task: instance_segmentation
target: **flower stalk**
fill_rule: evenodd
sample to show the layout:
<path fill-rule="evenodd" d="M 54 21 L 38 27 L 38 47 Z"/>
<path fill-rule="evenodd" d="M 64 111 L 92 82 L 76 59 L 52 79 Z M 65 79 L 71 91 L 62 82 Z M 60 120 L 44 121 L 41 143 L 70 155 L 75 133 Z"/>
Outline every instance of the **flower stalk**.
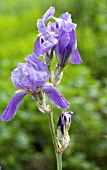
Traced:
<path fill-rule="evenodd" d="M 62 153 L 58 153 L 58 142 L 56 136 L 54 123 L 53 116 L 53 107 L 51 101 L 50 104 L 51 111 L 52 112 L 48 113 L 49 123 L 50 128 L 51 136 L 53 143 L 56 157 L 57 165 L 57 170 L 62 170 Z M 52 67 L 48 66 L 50 74 L 50 78 L 49 81 L 51 84 L 52 79 L 51 68 Z"/>
<path fill-rule="evenodd" d="M 57 170 L 62 170 L 62 153 L 58 153 L 58 145 L 56 137 L 54 124 L 53 117 L 53 112 L 51 112 L 48 114 L 49 122 L 50 130 L 53 143 L 56 157 L 57 165 Z"/>

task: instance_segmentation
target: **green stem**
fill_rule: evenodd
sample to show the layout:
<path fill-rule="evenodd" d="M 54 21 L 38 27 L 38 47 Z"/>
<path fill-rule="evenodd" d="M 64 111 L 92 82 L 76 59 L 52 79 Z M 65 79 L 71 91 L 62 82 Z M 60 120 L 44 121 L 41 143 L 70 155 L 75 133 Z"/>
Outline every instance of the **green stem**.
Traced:
<path fill-rule="evenodd" d="M 62 170 L 62 154 L 58 153 L 58 146 L 56 137 L 55 133 L 55 129 L 53 119 L 53 112 L 52 112 L 48 114 L 49 119 L 49 123 L 50 127 L 51 135 L 54 146 L 56 156 L 57 164 L 57 170 Z"/>
<path fill-rule="evenodd" d="M 57 153 L 57 170 L 62 170 L 62 154 Z"/>
<path fill-rule="evenodd" d="M 55 152 L 55 154 L 57 154 L 58 146 L 56 137 L 55 133 L 55 129 L 53 119 L 53 112 L 50 112 L 48 115 L 49 119 L 49 123 L 50 127 L 51 135 L 54 146 Z"/>
<path fill-rule="evenodd" d="M 50 130 L 53 143 L 55 151 L 56 158 L 57 162 L 57 170 L 62 170 L 62 154 L 58 153 L 58 145 L 56 137 L 54 124 L 53 117 L 53 112 L 52 111 L 48 114 L 49 122 Z M 49 64 L 48 68 L 50 73 L 50 77 L 49 81 L 51 84 L 52 81 L 51 68 Z M 52 109 L 52 104 L 50 101 L 51 111 Z"/>

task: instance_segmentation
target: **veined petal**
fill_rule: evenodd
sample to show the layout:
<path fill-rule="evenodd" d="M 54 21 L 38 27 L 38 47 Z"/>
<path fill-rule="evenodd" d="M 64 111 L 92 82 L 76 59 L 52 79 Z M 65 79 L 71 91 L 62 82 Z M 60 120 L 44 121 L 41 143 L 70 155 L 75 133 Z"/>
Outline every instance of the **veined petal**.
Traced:
<path fill-rule="evenodd" d="M 72 29 L 72 31 L 68 33 L 66 30 L 62 30 L 62 34 L 60 36 L 58 44 L 57 44 L 55 49 L 56 55 L 58 62 L 59 65 L 61 65 L 65 66 L 68 62 L 70 56 L 74 51 L 77 47 L 77 43 L 75 30 Z"/>
<path fill-rule="evenodd" d="M 66 30 L 62 30 L 62 31 L 59 38 L 58 44 L 57 44 L 55 49 L 56 55 L 58 62 L 58 64 L 62 65 L 63 64 L 63 60 L 66 47 L 69 45 L 70 38 L 69 34 Z"/>
<path fill-rule="evenodd" d="M 78 51 L 78 49 L 76 49 L 73 54 L 70 60 L 71 63 L 76 64 L 81 64 L 82 62 L 82 60 Z"/>
<path fill-rule="evenodd" d="M 35 44 L 34 45 L 34 52 L 37 57 L 41 55 L 41 51 L 40 44 L 41 37 L 39 36 L 36 40 Z"/>
<path fill-rule="evenodd" d="M 46 29 L 45 22 L 50 18 L 52 18 L 55 12 L 55 8 L 54 7 L 50 7 L 43 16 L 42 19 L 38 19 L 37 23 L 38 31 L 43 34 L 46 33 Z"/>
<path fill-rule="evenodd" d="M 64 13 L 59 17 L 67 21 L 72 21 L 71 18 L 71 14 L 70 14 L 67 12 Z"/>
<path fill-rule="evenodd" d="M 44 22 L 50 18 L 52 18 L 53 17 L 55 12 L 55 8 L 51 6 L 46 12 L 43 16 Z"/>
<path fill-rule="evenodd" d="M 43 19 L 38 19 L 37 21 L 37 25 L 39 33 L 45 34 L 46 32 L 46 27 Z"/>
<path fill-rule="evenodd" d="M 68 108 L 70 104 L 69 103 L 60 93 L 56 88 L 51 85 L 44 85 L 43 87 L 42 85 L 42 90 L 46 93 L 51 102 L 59 108 L 66 109 Z"/>
<path fill-rule="evenodd" d="M 0 118 L 0 120 L 5 121 L 11 121 L 9 120 L 13 119 L 17 109 L 18 109 L 19 105 L 23 98 L 27 93 L 25 92 L 19 92 L 21 93 L 16 93 L 13 97 L 8 105 L 3 113 Z"/>
<path fill-rule="evenodd" d="M 32 65 L 34 69 L 40 72 L 40 71 L 47 72 L 49 75 L 49 71 L 47 65 L 41 61 L 38 57 L 35 57 L 37 56 L 33 53 L 34 54 L 28 55 L 25 59 L 26 61 Z"/>
<path fill-rule="evenodd" d="M 45 54 L 54 47 L 58 42 L 58 38 L 56 36 L 52 35 L 48 35 L 48 37 L 45 37 L 45 39 L 43 43 L 42 42 L 40 49 L 41 47 L 42 53 L 43 56 Z"/>

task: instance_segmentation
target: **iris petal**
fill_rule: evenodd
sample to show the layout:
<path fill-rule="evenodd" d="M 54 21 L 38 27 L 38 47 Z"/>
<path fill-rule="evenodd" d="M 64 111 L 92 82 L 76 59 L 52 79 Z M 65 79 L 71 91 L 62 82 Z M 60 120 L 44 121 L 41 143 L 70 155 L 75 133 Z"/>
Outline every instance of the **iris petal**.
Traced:
<path fill-rule="evenodd" d="M 47 19 L 52 18 L 55 12 L 55 8 L 54 7 L 50 7 L 43 16 L 42 19 L 38 19 L 37 23 L 38 31 L 41 33 L 46 33 L 46 28 L 45 24 L 46 20 L 49 20 Z"/>
<path fill-rule="evenodd" d="M 60 93 L 56 88 L 50 85 L 44 85 L 43 87 L 42 85 L 42 90 L 46 93 L 51 102 L 59 108 L 63 109 L 67 109 L 68 108 L 70 104 L 69 103 Z"/>
<path fill-rule="evenodd" d="M 74 52 L 74 54 L 73 54 L 71 59 L 70 60 L 71 63 L 76 64 L 81 64 L 82 62 L 82 60 L 78 51 L 78 50 L 77 48 Z"/>
<path fill-rule="evenodd" d="M 41 51 L 40 44 L 41 38 L 39 36 L 36 40 L 35 44 L 34 45 L 34 52 L 37 57 L 41 55 Z"/>
<path fill-rule="evenodd" d="M 48 19 L 53 17 L 55 12 L 55 8 L 51 6 L 46 12 L 43 16 L 44 21 L 48 20 Z"/>
<path fill-rule="evenodd" d="M 52 35 L 47 35 L 49 36 L 45 37 L 45 39 L 43 43 L 42 42 L 40 49 L 41 47 L 42 53 L 41 55 L 43 55 L 53 48 L 58 42 L 58 38 L 57 40 L 56 36 Z"/>
<path fill-rule="evenodd" d="M 5 121 L 11 121 L 9 120 L 13 119 L 17 109 L 18 109 L 19 105 L 23 98 L 27 93 L 25 92 L 19 92 L 21 93 L 16 93 L 13 97 L 8 105 L 3 113 L 0 118 L 0 120 Z"/>

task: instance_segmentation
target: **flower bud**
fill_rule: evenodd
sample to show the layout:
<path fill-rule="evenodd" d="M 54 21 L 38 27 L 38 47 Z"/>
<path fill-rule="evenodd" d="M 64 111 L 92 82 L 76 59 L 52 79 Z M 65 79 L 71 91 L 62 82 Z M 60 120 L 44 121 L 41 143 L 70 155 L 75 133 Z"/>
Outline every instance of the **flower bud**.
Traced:
<path fill-rule="evenodd" d="M 60 152 L 60 153 L 64 151 L 67 147 L 68 146 L 70 141 L 70 137 L 68 133 L 68 131 L 70 127 L 71 121 L 71 117 L 73 113 L 74 112 L 71 111 L 67 112 L 62 112 L 62 114 L 59 119 L 57 127 L 57 139 L 59 147 L 58 152 Z"/>

